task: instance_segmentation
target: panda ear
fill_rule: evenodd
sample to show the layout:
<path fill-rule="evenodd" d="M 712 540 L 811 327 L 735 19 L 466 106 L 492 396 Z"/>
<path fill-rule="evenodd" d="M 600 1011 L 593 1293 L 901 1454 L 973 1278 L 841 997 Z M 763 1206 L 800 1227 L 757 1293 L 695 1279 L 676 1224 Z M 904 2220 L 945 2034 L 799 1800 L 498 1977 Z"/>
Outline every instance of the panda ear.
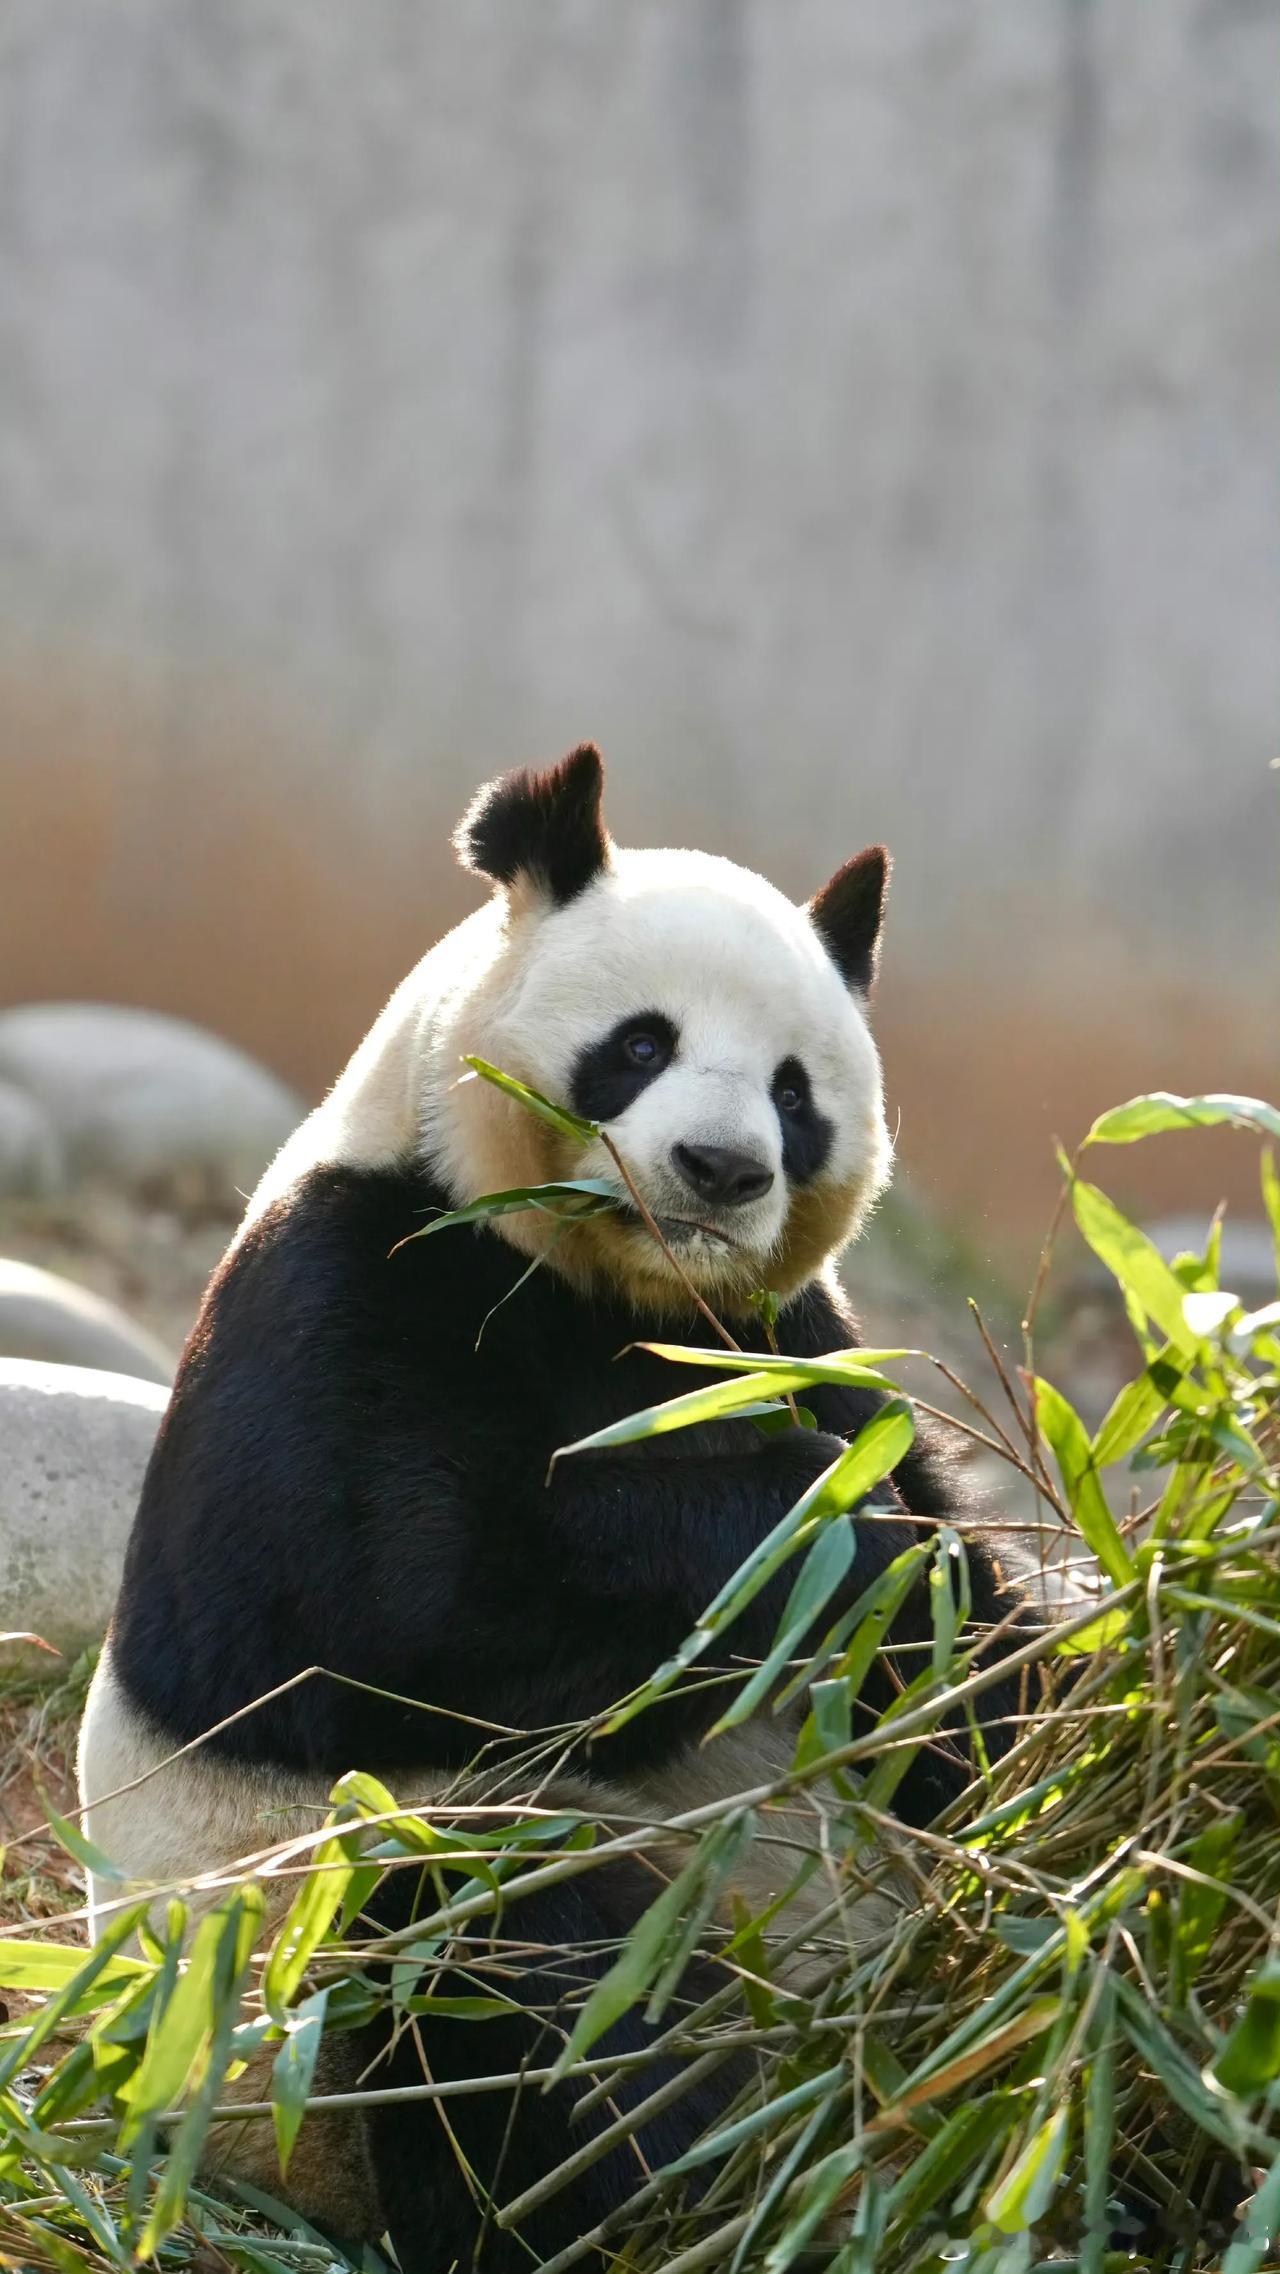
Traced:
<path fill-rule="evenodd" d="M 875 844 L 848 860 L 808 904 L 808 913 L 822 941 L 848 985 L 868 994 L 875 981 L 892 858 L 884 846 Z"/>
<path fill-rule="evenodd" d="M 463 866 L 507 886 L 524 877 L 562 906 L 580 893 L 608 865 L 609 841 L 602 817 L 603 763 L 597 748 L 588 742 L 575 749 L 557 765 L 541 772 L 521 771 L 500 777 L 481 788 L 455 833 L 454 844 Z"/>

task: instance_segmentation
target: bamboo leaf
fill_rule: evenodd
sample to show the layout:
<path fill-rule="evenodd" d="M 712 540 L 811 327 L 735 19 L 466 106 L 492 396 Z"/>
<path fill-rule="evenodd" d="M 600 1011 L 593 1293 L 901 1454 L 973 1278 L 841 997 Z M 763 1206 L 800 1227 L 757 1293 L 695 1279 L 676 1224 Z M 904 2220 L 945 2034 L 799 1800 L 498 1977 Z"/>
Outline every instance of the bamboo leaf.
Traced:
<path fill-rule="evenodd" d="M 667 1962 L 688 1944 L 687 1918 L 696 1915 L 699 1929 L 711 1912 L 724 1880 L 754 1832 L 754 1818 L 749 1811 L 722 1821 L 700 1843 L 681 1872 L 645 1911 L 613 1964 L 591 1992 L 553 2071 L 556 2078 L 648 1993 Z M 674 1986 L 669 1968 L 655 1992 L 661 2006 Z"/>
<path fill-rule="evenodd" d="M 551 1466 L 573 1454 L 648 1440 L 675 1431 L 748 1411 L 761 1401 L 779 1400 L 793 1392 L 824 1383 L 843 1383 L 890 1393 L 893 1385 L 875 1370 L 853 1363 L 837 1368 L 832 1361 L 786 1361 L 754 1366 L 750 1371 L 650 1407 L 556 1450 Z"/>
<path fill-rule="evenodd" d="M 664 2178 L 680 2175 L 730 2152 L 763 2131 L 775 2128 L 792 2115 L 812 2106 L 844 2082 L 844 2068 L 837 2064 L 772 2099 L 699 2142 L 687 2153 L 662 2168 Z"/>
<path fill-rule="evenodd" d="M 1073 1514 L 1086 1543 L 1115 1584 L 1122 1587 L 1135 1576 L 1133 1562 L 1112 1517 L 1101 1487 L 1090 1439 L 1073 1407 L 1053 1386 L 1037 1376 L 1033 1383 L 1036 1418 L 1040 1429 L 1055 1455 Z"/>
<path fill-rule="evenodd" d="M 646 1342 L 637 1347 L 670 1363 L 695 1365 L 705 1369 L 717 1369 L 728 1374 L 760 1372 L 791 1372 L 801 1365 L 808 1370 L 807 1377 L 815 1383 L 838 1386 L 846 1381 L 860 1386 L 865 1372 L 906 1357 L 924 1355 L 910 1348 L 869 1348 L 858 1345 L 805 1361 L 782 1354 L 734 1352 L 724 1348 L 700 1348 L 689 1345 Z"/>
<path fill-rule="evenodd" d="M 200 1921 L 188 1955 L 169 1996 L 154 2014 L 143 2059 L 119 2092 L 131 2113 L 121 2137 L 126 2143 L 136 2135 L 142 2118 L 175 2106 L 211 2038 L 216 2020 L 214 1989 L 219 1953 L 240 1915 L 238 1897 L 224 1900 Z"/>
<path fill-rule="evenodd" d="M 663 1695 L 789 1559 L 799 1542 L 818 1526 L 858 1506 L 902 1458 L 914 1438 L 914 1419 L 906 1402 L 899 1398 L 887 1401 L 840 1456 L 815 1481 L 719 1591 L 693 1631 L 643 1688 L 614 1713 L 604 1727 L 612 1734 Z"/>
<path fill-rule="evenodd" d="M 1194 1361 L 1199 1354 L 1200 1338 L 1189 1324 L 1184 1310 L 1185 1290 L 1152 1241 L 1131 1223 L 1098 1188 L 1077 1179 L 1072 1186 L 1072 1205 L 1082 1235 L 1119 1284 L 1167 1339 L 1187 1358 Z"/>
<path fill-rule="evenodd" d="M 267 2010 L 278 2017 L 288 2005 L 305 1974 L 314 1953 L 325 1938 L 343 1904 L 356 1867 L 341 1840 L 336 1838 L 322 1842 L 278 1932 L 263 1978 L 262 1993 Z"/>
<path fill-rule="evenodd" d="M 1049 2207 L 1060 2176 L 1069 2137 L 1069 2109 L 1064 2106 L 1054 2111 L 1036 2130 L 1011 2169 L 987 2201 L 987 2212 L 995 2224 L 1006 2234 L 1024 2233 L 1036 2224 Z"/>
<path fill-rule="evenodd" d="M 1092 1446 L 1092 1462 L 1097 1470 L 1126 1458 L 1158 1421 L 1168 1405 L 1174 1402 L 1184 1377 L 1170 1343 L 1136 1378 L 1121 1389 L 1095 1435 Z"/>
<path fill-rule="evenodd" d="M 1280 1139 L 1280 1110 L 1258 1099 L 1227 1092 L 1188 1096 L 1157 1092 L 1142 1095 L 1099 1116 L 1089 1131 L 1084 1143 L 1128 1143 L 1156 1134 L 1193 1128 L 1226 1125 L 1251 1128 Z"/>
<path fill-rule="evenodd" d="M 60 1946 L 0 1943 L 0 1980 L 9 1988 L 27 1990 L 52 1989 L 55 1993 L 25 2033 L 0 2056 L 0 2089 L 4 2088 L 19 2070 L 32 2064 L 36 2052 L 65 2022 L 108 2001 L 122 1985 L 143 1981 L 153 1970 L 140 1961 L 118 1956 L 121 1946 L 131 1938 L 147 1906 L 141 1902 L 113 1919 L 90 1952 L 64 1949 Z"/>
<path fill-rule="evenodd" d="M 305 2000 L 289 2018 L 287 2032 L 273 2065 L 271 2085 L 272 2112 L 281 2175 L 285 2177 L 312 2087 L 317 2057 L 320 2047 L 329 1992 L 327 1985 Z"/>
<path fill-rule="evenodd" d="M 711 1738 L 746 1721 L 775 1685 L 785 1665 L 794 1657 L 854 1562 L 856 1540 L 852 1524 L 828 1521 L 810 1549 L 777 1628 L 773 1644 L 753 1676 L 742 1686 L 730 1707 L 712 1727 Z"/>
<path fill-rule="evenodd" d="M 515 1213 L 536 1211 L 573 1221 L 617 1211 L 624 1203 L 616 1187 L 601 1179 L 581 1179 L 517 1188 L 487 1194 L 464 1206 L 441 1213 L 397 1243 L 397 1250 L 441 1231 Z"/>
<path fill-rule="evenodd" d="M 0 1940 L 0 1987 L 32 1993 L 58 1991 L 89 1970 L 91 1960 L 82 1945 L 69 1946 L 51 1942 Z M 126 1982 L 152 1971 L 146 1961 L 116 1955 L 92 1977 L 105 1996 L 113 1993 Z M 136 1921 L 137 1912 L 129 1913 L 130 1921 Z"/>
<path fill-rule="evenodd" d="M 562 1134 L 584 1144 L 599 1135 L 599 1124 L 556 1104 L 528 1085 L 503 1072 L 479 1056 L 467 1055 L 464 1061 L 474 1075 L 492 1084 L 537 1117 L 542 1119 Z"/>
<path fill-rule="evenodd" d="M 152 2257 L 185 2212 L 188 2191 L 200 2162 L 212 2114 L 220 2094 L 230 2060 L 239 2004 L 263 1908 L 261 1891 L 254 1886 L 244 1886 L 201 1925 L 219 1924 L 207 1999 L 209 2023 L 195 2092 L 190 2106 L 170 2144 L 159 2187 L 140 2241 L 139 2256 Z"/>
<path fill-rule="evenodd" d="M 1244 2011 L 1234 2025 L 1214 2066 L 1214 2074 L 1221 2089 L 1250 2098 L 1271 2084 L 1280 2074 L 1280 1960 L 1265 1961 L 1251 1981 Z"/>

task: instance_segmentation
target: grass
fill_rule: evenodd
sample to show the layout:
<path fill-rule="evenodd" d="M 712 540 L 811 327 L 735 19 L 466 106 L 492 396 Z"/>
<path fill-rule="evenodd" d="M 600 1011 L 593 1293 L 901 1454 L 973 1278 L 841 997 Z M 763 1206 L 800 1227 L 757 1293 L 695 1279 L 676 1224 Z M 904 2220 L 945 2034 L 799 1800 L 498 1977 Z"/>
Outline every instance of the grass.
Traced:
<path fill-rule="evenodd" d="M 936 1586 L 933 1646 L 913 1660 L 899 1651 L 900 1696 L 872 1728 L 858 1706 L 881 1600 L 798 1665 L 794 1632 L 809 1632 L 844 1562 L 850 1510 L 897 1461 L 911 1419 L 890 1354 L 832 1354 L 825 1376 L 869 1368 L 890 1393 L 887 1408 L 707 1612 L 675 1662 L 618 1710 L 640 1713 L 687 1671 L 722 1682 L 726 1726 L 791 1690 L 810 1704 L 791 1766 L 773 1783 L 665 1827 L 655 1901 L 546 2057 L 599 2100 L 614 2069 L 599 2048 L 613 2016 L 642 2005 L 684 2061 L 673 2092 L 745 2049 L 749 2079 L 696 2154 L 707 2184 L 690 2203 L 680 2169 L 650 2174 L 624 2217 L 548 2262 L 557 2274 L 606 2254 L 636 2273 L 790 2269 L 821 2255 L 834 2274 L 1029 2274 L 1036 2268 L 1250 2274 L 1275 2265 L 1280 2193 L 1280 1303 L 1248 1316 L 1218 1281 L 1217 1244 L 1170 1267 L 1081 1171 L 1085 1149 L 1064 1167 L 1063 1206 L 1116 1278 L 1134 1330 L 1134 1375 L 1093 1434 L 1033 1361 L 972 1422 L 1010 1464 L 1010 1499 L 1054 1559 L 1097 1560 L 1097 1589 L 1019 1647 L 1026 1680 L 1017 1742 L 924 1831 L 897 1822 L 893 1794 L 906 1764 L 995 1677 L 989 1637 L 962 1624 L 950 1582 Z M 480 1818 L 455 1805 L 410 1812 L 365 1774 L 342 1779 L 326 1830 L 287 1849 L 297 1888 L 284 1924 L 264 1925 L 262 1877 L 228 1880 L 180 1966 L 181 1909 L 138 1943 L 131 1915 L 89 1956 L 62 1917 L 86 1851 L 77 1834 L 10 1846 L 0 1980 L 28 1999 L 0 2035 L 0 2258 L 35 2267 L 344 2265 L 342 2256 L 290 2214 L 193 2186 L 201 2146 L 239 2054 L 276 2045 L 270 2108 L 286 2158 L 311 2094 L 319 2038 L 391 1998 L 406 2023 L 467 1983 L 464 2017 L 478 2026 L 503 2003 L 524 1893 L 638 1847 L 654 1853 L 653 1829 L 535 1806 L 565 1740 L 529 1742 Z M 725 1914 L 741 1843 L 786 1800 L 798 1867 L 791 1897 L 770 1922 Z M 794 1563 L 804 1620 L 782 1630 L 766 1675 L 735 1663 L 721 1636 L 763 1568 Z M 1232 1099 L 1139 1100 L 1094 1125 L 1087 1151 L 1214 1120 L 1280 1136 L 1275 1109 Z M 789 1426 L 806 1384 L 785 1361 L 740 1361 L 717 1344 L 718 1411 L 772 1405 L 766 1426 Z M 432 1914 L 402 1935 L 392 1976 L 387 1939 L 360 1941 L 360 1909 L 381 1870 L 425 1872 Z M 65 1765 L 70 1699 L 30 1682 L 0 1702 L 19 1754 Z M 886 1586 L 954 1569 L 959 1543 L 924 1536 Z M 680 1988 L 690 1950 L 705 1953 L 718 1985 L 695 2011 Z M 878 1888 L 899 1898 L 873 1936 L 854 1928 L 854 1907 Z M 633 1424 L 636 1438 L 705 1409 L 705 1396 Z M 1280 1181 L 1264 1153 L 1263 1194 L 1280 1245 Z"/>

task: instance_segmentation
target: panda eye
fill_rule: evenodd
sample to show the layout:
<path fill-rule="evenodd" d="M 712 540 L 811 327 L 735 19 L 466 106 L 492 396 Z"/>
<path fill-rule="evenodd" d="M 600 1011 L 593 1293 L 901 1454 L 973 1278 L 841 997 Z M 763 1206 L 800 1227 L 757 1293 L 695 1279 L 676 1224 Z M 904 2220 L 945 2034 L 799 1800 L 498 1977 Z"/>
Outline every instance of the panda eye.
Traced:
<path fill-rule="evenodd" d="M 648 1029 L 638 1029 L 624 1037 L 623 1053 L 630 1064 L 647 1071 L 652 1070 L 662 1062 L 669 1053 L 666 1046 L 660 1037 Z"/>
<path fill-rule="evenodd" d="M 777 1070 L 773 1084 L 773 1098 L 778 1111 L 784 1115 L 793 1116 L 802 1111 L 809 1102 L 808 1084 L 803 1068 L 794 1060 L 785 1061 Z"/>

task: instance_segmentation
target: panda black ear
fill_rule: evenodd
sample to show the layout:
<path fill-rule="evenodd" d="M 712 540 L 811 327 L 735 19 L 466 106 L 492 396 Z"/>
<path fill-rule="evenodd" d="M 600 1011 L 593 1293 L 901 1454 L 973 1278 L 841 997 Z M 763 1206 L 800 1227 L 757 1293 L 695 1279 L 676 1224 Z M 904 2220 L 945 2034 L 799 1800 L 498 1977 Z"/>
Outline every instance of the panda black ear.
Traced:
<path fill-rule="evenodd" d="M 878 965 L 880 941 L 892 862 L 886 847 L 875 844 L 846 862 L 808 904 L 808 913 L 825 946 L 848 985 L 868 994 L 874 983 Z"/>
<path fill-rule="evenodd" d="M 602 815 L 604 769 L 599 750 L 590 742 L 575 749 L 558 764 L 542 772 L 522 771 L 500 777 L 481 788 L 455 833 L 454 844 L 463 866 L 507 886 L 524 876 L 548 893 L 555 904 L 563 905 L 578 895 L 608 864 L 609 842 Z"/>

